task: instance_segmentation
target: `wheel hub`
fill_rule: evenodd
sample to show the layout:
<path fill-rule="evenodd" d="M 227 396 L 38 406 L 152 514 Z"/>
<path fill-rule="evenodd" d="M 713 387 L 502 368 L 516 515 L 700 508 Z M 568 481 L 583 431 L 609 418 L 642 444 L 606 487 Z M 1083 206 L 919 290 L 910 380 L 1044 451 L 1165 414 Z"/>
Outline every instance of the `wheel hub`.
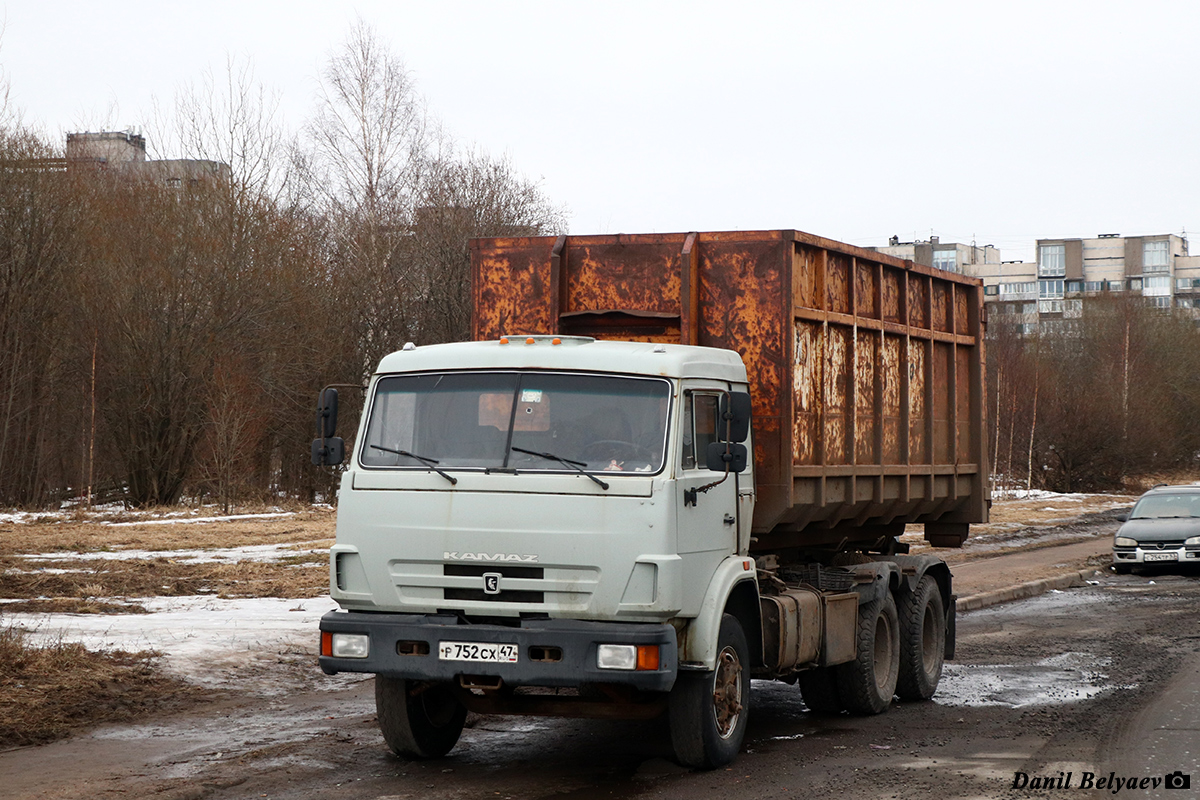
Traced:
<path fill-rule="evenodd" d="M 736 730 L 739 717 L 743 707 L 741 703 L 743 672 L 737 652 L 732 647 L 725 647 L 718 656 L 713 695 L 714 709 L 718 734 L 723 738 L 727 738 Z"/>

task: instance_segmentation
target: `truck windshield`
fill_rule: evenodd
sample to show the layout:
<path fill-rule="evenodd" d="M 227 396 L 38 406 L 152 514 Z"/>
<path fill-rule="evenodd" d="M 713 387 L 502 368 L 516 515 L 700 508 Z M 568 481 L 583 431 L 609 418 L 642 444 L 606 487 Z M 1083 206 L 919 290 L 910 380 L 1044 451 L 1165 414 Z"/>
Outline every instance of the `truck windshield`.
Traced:
<path fill-rule="evenodd" d="M 367 467 L 427 470 L 434 466 L 442 470 L 469 469 L 514 469 L 518 471 L 577 472 L 570 462 L 587 471 L 611 473 L 657 473 L 663 466 L 671 389 L 668 382 L 660 379 L 557 373 L 474 372 L 407 375 L 379 379 L 370 411 L 366 439 L 360 451 L 360 463 Z"/>

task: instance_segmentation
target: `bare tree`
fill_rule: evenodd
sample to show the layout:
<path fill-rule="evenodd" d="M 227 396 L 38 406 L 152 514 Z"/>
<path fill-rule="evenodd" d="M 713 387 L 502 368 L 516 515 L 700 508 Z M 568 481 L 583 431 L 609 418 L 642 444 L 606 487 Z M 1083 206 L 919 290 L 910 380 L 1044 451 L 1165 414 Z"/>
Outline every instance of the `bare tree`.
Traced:
<path fill-rule="evenodd" d="M 368 374 L 381 355 L 398 347 L 414 330 L 416 316 L 411 302 L 420 290 L 416 278 L 392 255 L 409 228 L 419 176 L 438 140 L 433 126 L 429 123 L 424 104 L 402 62 L 379 39 L 369 26 L 359 21 L 343 46 L 330 57 L 321 79 L 315 116 L 306 128 L 302 151 L 296 161 L 305 178 L 313 207 L 328 220 L 329 243 L 326 250 L 331 281 L 340 285 L 329 291 L 353 299 L 344 309 L 343 323 L 357 350 L 357 376 Z"/>
<path fill-rule="evenodd" d="M 228 168 L 229 174 L 224 186 L 232 200 L 244 207 L 251 208 L 261 201 L 274 201 L 282 196 L 288 175 L 287 138 L 278 120 L 278 95 L 255 83 L 252 65 L 247 61 L 227 57 L 224 72 L 219 76 L 207 71 L 198 83 L 190 83 L 177 95 L 175 103 L 175 138 L 181 156 L 188 158 L 208 160 Z"/>
<path fill-rule="evenodd" d="M 365 222 L 378 234 L 404 220 L 409 208 L 420 170 L 427 158 L 433 136 L 424 103 L 402 61 L 383 44 L 370 26 L 360 20 L 352 29 L 346 43 L 330 57 L 319 86 L 317 112 L 306 130 L 312 149 L 312 165 L 319 182 L 315 187 L 338 216 Z"/>
<path fill-rule="evenodd" d="M 70 282 L 74 253 L 74 208 L 61 175 L 48 167 L 59 154 L 28 129 L 0 130 L 0 502 L 37 506 L 59 495 L 67 475 L 79 476 L 60 447 L 64 430 L 76 431 L 74 422 L 65 424 L 68 407 L 57 401 L 70 367 L 69 308 L 60 291 Z"/>
<path fill-rule="evenodd" d="M 537 183 L 519 175 L 508 158 L 495 159 L 477 150 L 430 165 L 426 172 L 412 232 L 395 255 L 411 264 L 410 272 L 420 278 L 420 337 L 427 342 L 456 341 L 469 337 L 471 307 L 469 238 L 485 236 L 527 236 L 563 233 L 566 229 L 566 210 L 549 202 Z"/>

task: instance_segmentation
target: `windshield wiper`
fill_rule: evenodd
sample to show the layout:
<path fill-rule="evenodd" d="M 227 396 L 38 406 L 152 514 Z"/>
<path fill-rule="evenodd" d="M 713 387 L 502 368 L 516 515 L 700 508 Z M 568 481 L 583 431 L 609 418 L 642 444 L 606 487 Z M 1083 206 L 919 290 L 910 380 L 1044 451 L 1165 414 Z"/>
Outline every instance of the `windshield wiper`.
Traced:
<path fill-rule="evenodd" d="M 584 470 L 580 467 L 586 466 L 586 462 L 580 462 L 567 459 L 561 457 L 547 452 L 540 452 L 512 446 L 511 450 L 521 453 L 537 456 L 545 459 L 557 461 L 574 469 L 578 473 L 586 476 L 598 485 L 605 490 L 609 490 L 609 485 L 591 473 Z"/>
<path fill-rule="evenodd" d="M 388 452 L 415 459 L 424 463 L 432 470 L 448 480 L 453 485 L 457 485 L 457 479 L 436 466 L 439 462 L 438 460 L 418 455 L 404 450 L 394 449 L 372 444 L 370 447 L 383 451 Z"/>

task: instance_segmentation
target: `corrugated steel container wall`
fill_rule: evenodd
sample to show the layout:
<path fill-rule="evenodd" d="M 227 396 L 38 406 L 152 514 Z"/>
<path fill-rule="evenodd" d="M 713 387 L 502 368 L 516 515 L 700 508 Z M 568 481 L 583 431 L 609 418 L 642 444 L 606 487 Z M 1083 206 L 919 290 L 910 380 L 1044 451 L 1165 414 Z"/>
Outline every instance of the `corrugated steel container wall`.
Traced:
<path fill-rule="evenodd" d="M 493 339 L 506 334 L 553 333 L 722 347 L 740 352 L 747 366 L 754 405 L 755 479 L 758 493 L 754 523 L 758 550 L 895 535 L 908 523 L 926 523 L 926 537 L 937 545 L 956 546 L 966 537 L 967 523 L 986 521 L 988 508 L 983 391 L 983 292 L 979 281 L 796 231 L 698 233 L 481 239 L 471 242 L 475 340 Z"/>

